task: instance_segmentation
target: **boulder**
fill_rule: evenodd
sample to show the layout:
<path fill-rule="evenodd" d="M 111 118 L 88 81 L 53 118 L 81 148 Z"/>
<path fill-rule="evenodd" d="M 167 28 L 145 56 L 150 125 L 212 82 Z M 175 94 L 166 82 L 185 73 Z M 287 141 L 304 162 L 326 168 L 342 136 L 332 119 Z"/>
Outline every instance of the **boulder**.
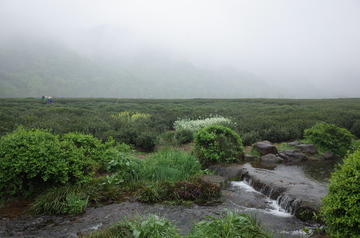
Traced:
<path fill-rule="evenodd" d="M 261 156 L 269 154 L 277 154 L 278 152 L 277 148 L 273 145 L 271 143 L 261 142 L 257 142 L 255 145 L 255 146 L 260 153 Z"/>
<path fill-rule="evenodd" d="M 300 150 L 296 149 L 287 149 L 289 150 L 280 151 L 279 153 L 279 157 L 280 157 L 285 161 L 283 162 L 290 163 L 298 163 L 296 162 L 304 161 L 308 160 L 308 159 L 304 153 Z"/>
<path fill-rule="evenodd" d="M 310 155 L 318 154 L 318 151 L 315 145 L 311 144 L 301 144 L 294 146 L 299 149 L 303 152 Z"/>
<path fill-rule="evenodd" d="M 270 154 L 272 153 L 268 154 L 267 154 L 261 157 L 261 161 L 267 163 L 282 163 L 283 161 L 283 159 L 279 157 L 274 154 Z"/>

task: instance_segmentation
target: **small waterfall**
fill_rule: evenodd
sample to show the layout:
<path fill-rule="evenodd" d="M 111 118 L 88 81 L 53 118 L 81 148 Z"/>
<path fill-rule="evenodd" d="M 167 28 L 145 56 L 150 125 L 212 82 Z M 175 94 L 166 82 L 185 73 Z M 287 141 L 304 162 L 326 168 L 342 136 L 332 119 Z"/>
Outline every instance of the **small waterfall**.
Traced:
<path fill-rule="evenodd" d="M 249 175 L 245 169 L 241 172 L 240 177 L 240 179 L 244 181 L 254 188 L 256 191 L 260 192 L 271 199 L 276 200 L 276 203 L 283 209 L 287 212 L 293 215 L 298 207 L 301 203 L 300 199 L 293 198 L 285 194 L 286 189 L 269 185 L 263 183 L 259 180 L 253 178 Z"/>

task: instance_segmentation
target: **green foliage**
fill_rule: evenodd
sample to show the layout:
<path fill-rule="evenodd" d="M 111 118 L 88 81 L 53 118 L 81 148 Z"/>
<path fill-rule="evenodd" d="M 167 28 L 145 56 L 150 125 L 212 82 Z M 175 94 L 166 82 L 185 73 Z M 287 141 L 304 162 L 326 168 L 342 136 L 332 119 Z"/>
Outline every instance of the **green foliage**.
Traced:
<path fill-rule="evenodd" d="M 147 184 L 142 184 L 140 188 L 136 194 L 136 199 L 141 202 L 146 203 L 152 203 L 162 201 L 166 199 L 167 195 L 167 189 L 165 183 L 157 181 L 153 181 L 155 182 L 145 183 Z"/>
<path fill-rule="evenodd" d="M 347 155 L 343 162 L 332 174 L 328 188 L 328 193 L 322 200 L 323 204 L 321 210 L 322 217 L 327 226 L 332 237 L 345 237 L 354 238 L 360 236 L 360 202 L 359 204 L 360 193 L 359 189 L 360 183 L 360 150 L 354 151 L 354 153 Z"/>
<path fill-rule="evenodd" d="M 180 129 L 175 132 L 175 138 L 179 144 L 185 144 L 189 143 L 193 141 L 193 132 L 191 130 L 187 129 Z"/>
<path fill-rule="evenodd" d="M 58 136 L 51 134 L 49 131 L 40 129 L 32 130 L 19 127 L 16 131 L 0 138 L 0 190 L 4 196 L 31 196 L 40 192 L 46 187 L 69 183 L 81 183 L 89 180 L 93 173 L 93 167 L 94 163 L 92 160 L 85 157 L 84 153 L 68 141 L 60 141 Z"/>
<path fill-rule="evenodd" d="M 154 154 L 148 156 L 146 159 L 142 160 L 140 166 L 137 168 L 136 173 L 139 179 L 152 180 L 175 181 L 184 180 L 195 174 L 199 172 L 201 168 L 200 164 L 197 158 L 194 156 L 177 149 L 169 148 L 161 150 Z"/>
<path fill-rule="evenodd" d="M 155 215 L 150 214 L 146 217 L 138 215 L 132 218 L 126 218 L 111 226 L 107 228 L 96 231 L 88 235 L 82 237 L 95 238 L 107 237 L 118 238 L 162 238 L 166 237 L 173 238 L 180 237 L 175 225 L 166 218 Z"/>
<path fill-rule="evenodd" d="M 88 204 L 89 196 L 80 190 L 82 190 L 80 186 L 63 186 L 61 187 L 54 187 L 50 189 L 38 196 L 36 198 L 29 209 L 32 214 L 53 215 L 67 215 L 72 216 L 80 214 L 84 212 Z"/>
<path fill-rule="evenodd" d="M 195 152 L 199 158 L 202 164 L 221 163 L 226 163 L 241 160 L 243 152 L 243 146 L 242 141 L 240 137 L 237 133 L 230 129 L 226 127 L 217 125 L 213 125 L 202 129 L 197 133 L 195 135 Z"/>
<path fill-rule="evenodd" d="M 212 238 L 227 237 L 231 238 L 244 237 L 249 237 L 268 238 L 272 237 L 272 233 L 262 229 L 261 225 L 257 218 L 257 217 L 230 211 L 227 211 L 226 215 L 220 218 L 211 217 L 207 217 L 193 226 L 189 234 L 182 236 L 179 233 L 175 225 L 166 218 L 151 214 L 146 217 L 138 215 L 132 218 L 128 217 L 109 227 L 95 231 L 81 237 L 94 238 L 106 237 L 121 238 L 128 238 L 132 237 L 143 238 L 161 238 L 166 237 L 173 238 L 177 237 L 198 238 Z"/>
<path fill-rule="evenodd" d="M 306 139 L 310 140 L 313 143 L 320 149 L 324 151 L 328 151 L 338 155 L 345 155 L 350 148 L 354 140 L 354 136 L 347 130 L 343 128 L 340 128 L 333 124 L 323 123 L 319 123 L 310 128 L 305 130 L 304 134 Z"/>
<path fill-rule="evenodd" d="M 230 238 L 245 237 L 249 237 L 268 238 L 272 237 L 271 233 L 262 230 L 259 222 L 256 217 L 252 217 L 246 214 L 240 214 L 235 211 L 227 211 L 227 215 L 221 218 L 208 217 L 204 217 L 208 220 L 198 222 L 193 228 L 187 238 L 212 238 L 225 237 Z"/>

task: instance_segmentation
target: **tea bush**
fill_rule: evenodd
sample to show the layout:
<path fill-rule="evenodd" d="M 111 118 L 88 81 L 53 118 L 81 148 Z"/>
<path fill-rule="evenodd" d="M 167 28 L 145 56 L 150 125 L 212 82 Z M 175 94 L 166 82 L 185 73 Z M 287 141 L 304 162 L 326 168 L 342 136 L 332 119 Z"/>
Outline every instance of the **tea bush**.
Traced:
<path fill-rule="evenodd" d="M 242 140 L 238 134 L 232 130 L 226 127 L 217 125 L 213 125 L 202 129 L 194 135 L 195 147 L 195 152 L 199 159 L 201 163 L 205 165 L 215 163 L 225 163 L 237 161 L 242 159 L 243 152 L 244 146 L 243 148 Z"/>
<path fill-rule="evenodd" d="M 358 150 L 353 153 L 348 155 L 343 161 L 343 164 L 339 165 L 339 168 L 335 170 L 332 174 L 328 188 L 328 193 L 322 200 L 323 204 L 321 208 L 321 212 L 323 220 L 328 227 L 331 237 L 347 237 L 351 238 L 360 237 L 360 202 L 359 204 L 360 193 L 359 189 L 360 185 L 360 150 Z"/>
<path fill-rule="evenodd" d="M 68 183 L 81 183 L 89 180 L 93 173 L 93 166 L 94 162 L 86 157 L 83 152 L 67 141 L 61 141 L 58 136 L 51 134 L 48 130 L 35 129 L 27 129 L 19 127 L 16 131 L 0 138 L 0 190 L 3 195 L 14 196 L 31 196 L 50 186 Z"/>
<path fill-rule="evenodd" d="M 354 140 L 354 136 L 347 130 L 343 128 L 340 128 L 335 125 L 322 122 L 317 124 L 310 128 L 305 130 L 304 133 L 305 138 L 315 144 L 320 150 L 331 152 L 335 154 L 343 156 L 350 148 Z"/>
<path fill-rule="evenodd" d="M 189 143 L 193 141 L 193 132 L 191 130 L 187 129 L 180 129 L 175 132 L 175 138 L 179 144 L 185 144 Z"/>

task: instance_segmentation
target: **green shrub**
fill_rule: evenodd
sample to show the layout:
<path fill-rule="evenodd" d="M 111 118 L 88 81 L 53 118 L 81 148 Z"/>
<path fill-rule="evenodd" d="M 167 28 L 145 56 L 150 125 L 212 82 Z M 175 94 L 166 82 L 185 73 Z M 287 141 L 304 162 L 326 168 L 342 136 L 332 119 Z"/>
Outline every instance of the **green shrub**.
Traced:
<path fill-rule="evenodd" d="M 321 208 L 321 212 L 323 220 L 328 227 L 331 237 L 347 237 L 351 238 L 360 237 L 360 205 L 359 201 L 360 195 L 360 150 L 358 150 L 353 153 L 348 155 L 343 161 L 343 164 L 339 165 L 339 168 L 335 170 L 332 174 L 328 188 L 328 193 L 322 200 L 323 204 Z"/>
<path fill-rule="evenodd" d="M 142 132 L 137 136 L 135 144 L 137 148 L 145 152 L 150 152 L 154 151 L 156 144 L 157 137 L 154 133 L 150 132 Z"/>
<path fill-rule="evenodd" d="M 178 142 L 180 144 L 185 144 L 189 143 L 193 141 L 193 132 L 191 130 L 187 129 L 180 129 L 175 132 L 175 138 Z"/>
<path fill-rule="evenodd" d="M 193 120 L 188 118 L 182 119 L 180 119 L 174 122 L 173 127 L 176 131 L 181 130 L 189 130 L 193 132 L 197 132 L 201 129 L 207 127 L 211 125 L 220 125 L 227 126 L 231 123 L 231 119 L 216 115 L 214 116 L 211 115 L 209 118 L 201 119 L 202 118 L 197 119 L 193 119 Z"/>
<path fill-rule="evenodd" d="M 81 133 L 75 132 L 64 134 L 61 139 L 70 143 L 73 143 L 80 152 L 84 154 L 85 157 L 96 162 L 99 167 L 98 170 L 101 172 L 105 171 L 107 166 L 110 161 L 122 155 L 122 153 L 128 153 L 131 147 L 129 145 L 116 143 L 112 137 L 109 137 L 107 141 L 103 143 L 102 141 L 96 138 L 91 135 L 86 135 Z"/>
<path fill-rule="evenodd" d="M 213 125 L 202 129 L 194 135 L 195 145 L 195 152 L 199 158 L 202 164 L 220 163 L 224 163 L 237 161 L 242 158 L 243 150 L 243 146 L 242 141 L 240 137 L 237 133 L 230 129 L 226 127 L 217 125 Z"/>
<path fill-rule="evenodd" d="M 320 150 L 331 152 L 335 154 L 343 156 L 350 148 L 353 142 L 354 136 L 347 130 L 343 128 L 340 128 L 333 124 L 319 123 L 304 131 L 305 138 L 309 140 L 317 146 Z"/>
<path fill-rule="evenodd" d="M 19 127 L 16 131 L 0 138 L 0 191 L 5 196 L 22 196 L 26 197 L 34 195 L 41 192 L 45 188 L 52 186 L 68 183 L 81 183 L 87 181 L 92 177 L 94 166 L 94 161 L 85 157 L 84 153 L 68 141 L 60 141 L 58 136 L 50 133 L 49 131 L 40 129 L 26 129 Z"/>

